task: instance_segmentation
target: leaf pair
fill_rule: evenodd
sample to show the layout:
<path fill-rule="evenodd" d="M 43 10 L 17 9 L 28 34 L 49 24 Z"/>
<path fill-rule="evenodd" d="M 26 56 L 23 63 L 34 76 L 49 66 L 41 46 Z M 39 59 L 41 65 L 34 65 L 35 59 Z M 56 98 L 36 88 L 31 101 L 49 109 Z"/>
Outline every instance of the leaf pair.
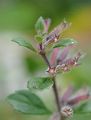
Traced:
<path fill-rule="evenodd" d="M 77 44 L 77 41 L 71 38 L 65 38 L 61 40 L 54 45 L 53 48 L 64 47 L 72 45 Z M 34 52 L 36 52 L 35 48 L 27 41 L 21 38 L 17 38 L 12 40 L 14 42 L 15 42 L 21 46 L 25 46 L 24 47 L 29 49 Z M 37 36 L 39 41 L 41 41 L 41 38 L 38 36 Z"/>
<path fill-rule="evenodd" d="M 46 107 L 42 101 L 38 96 L 33 93 L 32 93 L 28 90 L 20 90 L 22 91 L 18 91 L 13 94 L 12 93 L 9 97 L 8 95 L 8 101 L 9 101 L 12 106 L 13 104 L 14 109 L 23 113 L 30 114 L 49 114 L 51 113 Z M 53 80 L 52 82 L 51 78 L 47 77 L 43 77 L 38 78 L 35 78 L 28 81 L 28 87 L 31 91 L 34 90 L 42 90 L 46 88 L 51 86 L 53 84 Z"/>

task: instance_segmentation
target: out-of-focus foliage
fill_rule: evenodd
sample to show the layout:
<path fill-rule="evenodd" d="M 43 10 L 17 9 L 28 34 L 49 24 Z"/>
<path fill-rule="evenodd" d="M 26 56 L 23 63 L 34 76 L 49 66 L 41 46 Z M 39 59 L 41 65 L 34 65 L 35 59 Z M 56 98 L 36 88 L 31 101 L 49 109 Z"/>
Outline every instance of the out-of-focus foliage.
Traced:
<path fill-rule="evenodd" d="M 49 0 L 31 0 L 32 1 L 28 0 L 24 1 L 20 0 L 1 0 L 0 3 L 0 30 L 8 29 L 12 30 L 18 30 L 29 31 L 33 30 L 33 24 L 34 24 L 36 19 L 41 15 L 45 17 L 49 17 L 55 20 L 55 24 L 59 22 L 60 20 L 61 19 L 66 18 L 70 18 L 71 15 L 74 14 L 74 13 L 76 9 L 78 10 L 84 6 L 89 6 L 91 4 L 91 0 Z"/>

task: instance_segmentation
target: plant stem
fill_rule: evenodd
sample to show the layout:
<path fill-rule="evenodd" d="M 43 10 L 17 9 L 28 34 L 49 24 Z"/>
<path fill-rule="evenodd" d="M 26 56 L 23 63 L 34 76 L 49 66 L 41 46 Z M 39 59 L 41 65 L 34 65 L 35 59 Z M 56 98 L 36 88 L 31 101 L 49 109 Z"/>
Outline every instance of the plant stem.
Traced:
<path fill-rule="evenodd" d="M 54 77 L 52 78 L 54 82 L 53 87 L 53 89 L 55 97 L 58 110 L 58 112 L 60 112 L 60 108 L 61 110 L 60 105 L 58 94 L 57 88 L 56 84 L 55 77 Z"/>
<path fill-rule="evenodd" d="M 60 111 L 60 106 L 58 94 L 56 83 L 55 77 L 53 75 L 52 80 L 54 81 L 53 88 L 54 93 L 56 101 L 57 106 L 58 108 L 59 113 Z M 50 68 L 51 68 L 50 64 L 45 54 L 46 53 L 41 53 L 41 55 L 44 60 L 48 66 Z"/>
<path fill-rule="evenodd" d="M 53 76 L 52 79 L 54 82 L 53 86 L 53 90 L 55 97 L 56 102 L 59 114 L 61 113 L 60 112 L 61 108 L 59 100 L 57 88 L 56 83 L 55 76 Z M 51 66 L 46 56 L 45 52 L 41 51 L 40 54 L 48 66 L 50 69 L 51 67 Z M 60 120 L 62 120 L 61 117 L 62 119 L 61 114 L 60 116 Z"/>
<path fill-rule="evenodd" d="M 47 64 L 49 68 L 51 68 L 50 64 L 45 54 L 46 53 L 42 53 L 42 51 L 40 54 L 44 60 L 46 64 Z"/>

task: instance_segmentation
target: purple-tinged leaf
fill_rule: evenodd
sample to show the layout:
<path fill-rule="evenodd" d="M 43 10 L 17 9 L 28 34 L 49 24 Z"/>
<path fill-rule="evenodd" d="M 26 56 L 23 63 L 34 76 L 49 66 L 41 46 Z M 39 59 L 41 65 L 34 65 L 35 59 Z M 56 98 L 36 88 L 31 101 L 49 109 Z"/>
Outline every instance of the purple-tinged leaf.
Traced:
<path fill-rule="evenodd" d="M 72 99 L 68 100 L 67 104 L 72 105 L 78 104 L 78 103 L 89 99 L 90 97 L 90 95 L 88 94 L 83 94 L 85 95 L 80 95 L 76 97 L 75 97 Z"/>
<path fill-rule="evenodd" d="M 77 92 L 76 93 L 75 95 L 70 98 L 69 99 L 67 103 L 70 105 L 74 105 L 82 101 L 88 100 L 90 97 L 91 99 L 91 97 L 87 88 L 83 88 L 81 89 Z"/>
<path fill-rule="evenodd" d="M 47 33 L 51 23 L 51 19 L 47 18 L 49 19 L 45 19 L 44 22 L 44 33 Z"/>
<path fill-rule="evenodd" d="M 59 48 L 55 48 L 52 53 L 50 60 L 50 63 L 52 66 L 55 65 L 56 60 L 59 50 Z"/>
<path fill-rule="evenodd" d="M 57 58 L 57 64 L 62 64 L 63 62 L 66 58 L 68 54 L 72 47 L 73 46 L 69 46 L 65 48 L 64 48 L 62 52 L 62 53 L 59 54 Z"/>
<path fill-rule="evenodd" d="M 53 43 L 57 42 L 62 32 L 66 30 L 66 29 L 70 27 L 70 23 L 69 23 L 65 21 L 61 23 L 57 26 L 57 27 L 53 29 L 54 30 L 50 32 L 44 40 L 44 45 L 46 46 L 52 43 Z"/>
<path fill-rule="evenodd" d="M 65 103 L 67 102 L 69 98 L 72 94 L 73 90 L 73 87 L 71 86 L 69 86 L 66 90 L 63 95 L 60 99 L 60 102 Z"/>
<path fill-rule="evenodd" d="M 68 51 L 65 52 L 65 51 L 63 53 L 61 57 L 63 58 L 57 60 L 57 64 L 60 65 L 60 70 L 62 70 L 64 72 L 70 71 L 72 68 L 76 67 L 76 66 L 81 65 L 78 63 L 81 56 L 81 55 L 79 52 L 74 58 L 68 58 L 66 59 L 67 56 L 68 54 L 67 54 Z M 66 59 L 66 60 L 65 60 Z"/>

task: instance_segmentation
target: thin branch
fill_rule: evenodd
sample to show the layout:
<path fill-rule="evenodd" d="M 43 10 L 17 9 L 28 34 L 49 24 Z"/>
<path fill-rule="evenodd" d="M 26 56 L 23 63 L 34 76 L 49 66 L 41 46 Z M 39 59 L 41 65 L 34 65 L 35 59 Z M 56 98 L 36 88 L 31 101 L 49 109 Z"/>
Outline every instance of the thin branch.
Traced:
<path fill-rule="evenodd" d="M 55 77 L 53 75 L 52 79 L 54 82 L 53 86 L 53 90 L 55 97 L 56 102 L 59 114 L 60 114 L 60 120 L 62 120 L 62 118 L 60 112 L 61 108 L 59 100 L 57 88 L 56 83 Z M 47 64 L 50 69 L 51 67 L 51 66 L 46 56 L 45 52 L 41 50 L 40 53 L 40 54 L 44 60 L 46 64 Z"/>
<path fill-rule="evenodd" d="M 60 108 L 61 110 L 60 105 L 58 94 L 57 88 L 56 84 L 55 77 L 52 78 L 54 82 L 53 86 L 53 90 L 55 95 L 56 102 L 58 110 L 58 112 L 60 112 Z"/>
<path fill-rule="evenodd" d="M 40 54 L 44 60 L 46 64 L 47 64 L 49 68 L 51 68 L 50 64 L 45 54 L 45 53 L 40 52 Z"/>

